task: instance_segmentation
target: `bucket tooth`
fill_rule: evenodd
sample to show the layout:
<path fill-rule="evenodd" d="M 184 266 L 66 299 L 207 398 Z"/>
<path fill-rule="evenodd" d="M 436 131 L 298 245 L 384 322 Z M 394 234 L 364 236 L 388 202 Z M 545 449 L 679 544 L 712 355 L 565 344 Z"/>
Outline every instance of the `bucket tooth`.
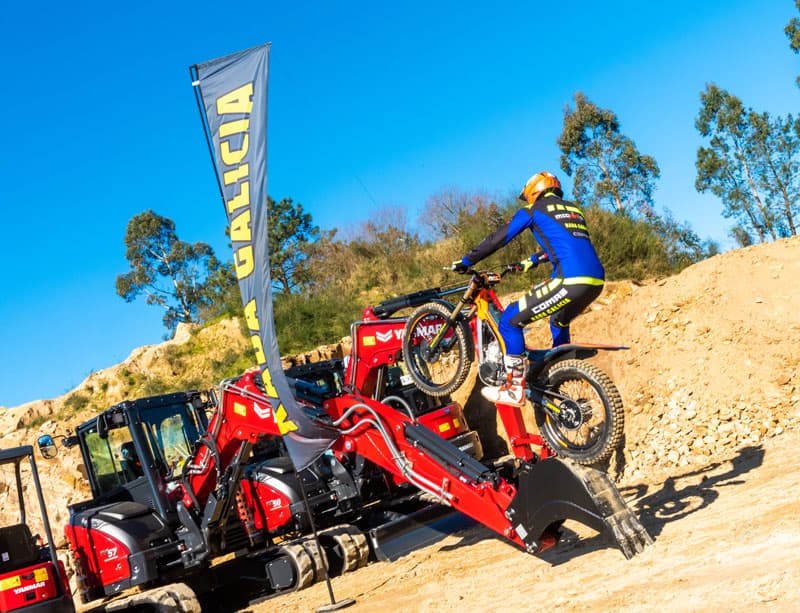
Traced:
<path fill-rule="evenodd" d="M 520 473 L 518 492 L 508 509 L 508 515 L 513 527 L 526 546 L 527 550 L 533 553 L 542 551 L 553 544 L 553 537 L 559 536 L 561 524 L 568 519 L 580 522 L 604 534 L 620 549 L 627 559 L 643 551 L 644 547 L 653 543 L 651 537 L 622 498 L 616 487 L 605 472 L 577 464 L 567 459 L 551 458 L 529 466 Z"/>

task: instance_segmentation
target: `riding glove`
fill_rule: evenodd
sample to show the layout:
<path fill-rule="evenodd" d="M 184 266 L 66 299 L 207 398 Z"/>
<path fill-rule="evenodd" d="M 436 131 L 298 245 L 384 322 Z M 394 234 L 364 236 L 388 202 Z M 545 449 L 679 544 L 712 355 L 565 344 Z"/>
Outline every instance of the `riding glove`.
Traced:
<path fill-rule="evenodd" d="M 539 262 L 532 256 L 527 258 L 519 263 L 518 266 L 521 267 L 521 272 L 527 272 L 533 267 L 537 266 Z"/>
<path fill-rule="evenodd" d="M 451 270 L 457 273 L 461 273 L 462 274 L 467 272 L 468 268 L 463 262 L 462 260 L 458 260 L 453 262 L 451 266 Z"/>

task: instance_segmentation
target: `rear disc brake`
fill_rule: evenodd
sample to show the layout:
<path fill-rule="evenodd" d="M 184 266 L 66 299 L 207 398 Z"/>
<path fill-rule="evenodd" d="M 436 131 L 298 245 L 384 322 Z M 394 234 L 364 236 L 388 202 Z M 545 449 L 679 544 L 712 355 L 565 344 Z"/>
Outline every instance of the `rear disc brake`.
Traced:
<path fill-rule="evenodd" d="M 579 428 L 591 418 L 592 412 L 591 405 L 587 402 L 582 402 L 567 398 L 559 399 L 557 410 L 550 410 L 551 415 L 555 419 L 568 430 L 576 430 Z"/>

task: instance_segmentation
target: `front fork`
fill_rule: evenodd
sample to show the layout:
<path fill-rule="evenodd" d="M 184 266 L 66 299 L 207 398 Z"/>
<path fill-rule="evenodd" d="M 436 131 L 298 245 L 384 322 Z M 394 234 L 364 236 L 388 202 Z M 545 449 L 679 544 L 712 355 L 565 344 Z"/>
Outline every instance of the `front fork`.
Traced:
<path fill-rule="evenodd" d="M 432 354 L 437 353 L 440 349 L 445 352 L 449 351 L 457 340 L 457 334 L 452 335 L 449 339 L 445 338 L 448 331 L 456 326 L 461 315 L 461 311 L 467 304 L 464 297 L 454 308 L 450 316 L 431 340 L 428 344 L 428 351 Z M 468 322 L 475 313 L 475 306 L 473 305 L 464 317 Z"/>

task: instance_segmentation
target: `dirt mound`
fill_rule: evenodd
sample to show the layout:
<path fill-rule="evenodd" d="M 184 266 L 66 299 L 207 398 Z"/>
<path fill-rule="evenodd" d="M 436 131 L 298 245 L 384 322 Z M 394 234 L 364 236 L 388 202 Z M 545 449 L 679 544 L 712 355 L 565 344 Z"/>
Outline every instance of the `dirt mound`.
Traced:
<path fill-rule="evenodd" d="M 631 347 L 629 352 L 608 356 L 607 367 L 622 392 L 628 414 L 625 474 L 638 479 L 655 470 L 660 477 L 676 468 L 703 465 L 742 446 L 755 444 L 800 425 L 800 319 L 800 296 L 793 287 L 800 277 L 800 239 L 796 238 L 719 255 L 683 271 L 680 275 L 642 286 L 618 286 L 579 322 L 579 338 L 589 332 L 596 341 L 620 342 Z"/>

